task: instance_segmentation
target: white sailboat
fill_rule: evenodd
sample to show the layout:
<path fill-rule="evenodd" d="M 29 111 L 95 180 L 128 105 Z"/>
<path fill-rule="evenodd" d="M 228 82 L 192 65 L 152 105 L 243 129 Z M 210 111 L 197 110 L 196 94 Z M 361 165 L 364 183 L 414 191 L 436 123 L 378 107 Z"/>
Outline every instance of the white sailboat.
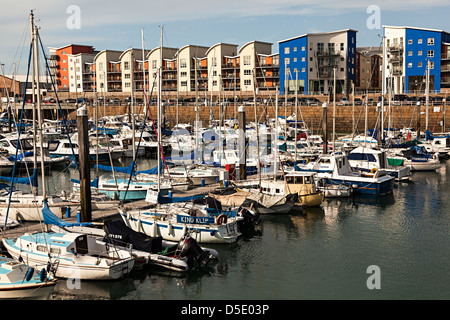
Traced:
<path fill-rule="evenodd" d="M 47 300 L 53 292 L 57 281 L 50 276 L 49 277 L 45 268 L 38 271 L 22 262 L 4 256 L 0 256 L 0 300 Z"/>

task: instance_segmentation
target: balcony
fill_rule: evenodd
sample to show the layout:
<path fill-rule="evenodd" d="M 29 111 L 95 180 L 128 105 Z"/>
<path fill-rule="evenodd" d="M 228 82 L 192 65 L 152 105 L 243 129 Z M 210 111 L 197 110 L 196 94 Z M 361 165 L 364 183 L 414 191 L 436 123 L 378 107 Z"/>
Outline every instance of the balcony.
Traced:
<path fill-rule="evenodd" d="M 403 74 L 403 70 L 402 68 L 398 68 L 394 67 L 392 70 L 392 74 L 395 76 L 399 76 Z"/>
<path fill-rule="evenodd" d="M 337 64 L 321 64 L 323 65 L 319 65 L 318 68 L 321 69 L 326 69 L 330 68 L 332 69 L 336 68 L 337 70 L 338 66 Z"/>
<path fill-rule="evenodd" d="M 444 73 L 450 72 L 450 65 L 442 65 L 441 68 L 441 72 L 446 72 Z"/>
<path fill-rule="evenodd" d="M 319 72 L 318 75 L 319 78 L 326 79 L 331 79 L 333 76 L 333 72 Z"/>
<path fill-rule="evenodd" d="M 315 54 L 318 57 L 327 57 L 336 56 L 340 56 L 340 51 L 332 50 L 325 50 L 323 51 L 316 51 Z"/>
<path fill-rule="evenodd" d="M 404 47 L 403 49 L 403 45 L 396 44 L 392 44 L 394 45 L 389 46 L 389 51 L 392 52 L 398 52 L 403 51 Z"/>

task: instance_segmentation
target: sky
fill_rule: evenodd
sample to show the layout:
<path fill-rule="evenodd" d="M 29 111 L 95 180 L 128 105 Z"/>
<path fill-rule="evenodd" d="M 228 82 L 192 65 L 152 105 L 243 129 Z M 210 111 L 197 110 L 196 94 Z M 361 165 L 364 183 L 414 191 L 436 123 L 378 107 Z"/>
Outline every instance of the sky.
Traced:
<path fill-rule="evenodd" d="M 144 35 L 144 48 L 150 50 L 160 45 L 161 37 L 161 30 L 163 30 L 163 47 L 181 48 L 186 45 L 199 45 L 209 47 L 217 43 L 226 43 L 238 45 L 238 49 L 246 43 L 254 40 L 272 43 L 272 53 L 278 53 L 278 41 L 309 33 L 326 32 L 350 28 L 358 31 L 357 36 L 357 47 L 381 45 L 382 25 L 397 26 L 409 26 L 436 29 L 450 32 L 449 16 L 450 0 L 339 0 L 188 0 L 167 0 L 163 1 L 147 0 L 69 0 L 22 0 L 14 1 L 0 0 L 2 4 L 0 15 L 0 63 L 4 65 L 4 74 L 8 75 L 13 74 L 15 65 L 17 74 L 26 74 L 30 35 L 29 26 L 29 15 L 32 9 L 44 47 L 60 47 L 70 44 L 92 45 L 98 51 L 107 49 L 124 51 L 130 48 L 142 48 L 142 30 Z"/>

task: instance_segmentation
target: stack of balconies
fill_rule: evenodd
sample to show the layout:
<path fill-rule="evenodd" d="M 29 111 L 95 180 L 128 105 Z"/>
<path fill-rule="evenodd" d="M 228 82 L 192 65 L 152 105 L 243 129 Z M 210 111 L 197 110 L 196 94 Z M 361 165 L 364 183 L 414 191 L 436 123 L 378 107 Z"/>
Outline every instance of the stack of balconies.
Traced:
<path fill-rule="evenodd" d="M 325 50 L 323 51 L 316 51 L 315 54 L 318 72 L 317 76 L 321 79 L 329 79 L 333 78 L 333 69 L 337 68 L 338 64 L 336 59 L 340 58 L 340 52 L 335 50 Z"/>

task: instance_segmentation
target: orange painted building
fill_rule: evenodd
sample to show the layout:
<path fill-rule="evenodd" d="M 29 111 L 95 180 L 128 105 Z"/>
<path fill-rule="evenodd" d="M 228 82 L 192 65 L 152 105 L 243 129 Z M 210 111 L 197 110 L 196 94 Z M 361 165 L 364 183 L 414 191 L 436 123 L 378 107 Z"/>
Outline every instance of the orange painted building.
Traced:
<path fill-rule="evenodd" d="M 50 59 L 54 60 L 55 63 L 52 64 L 56 70 L 55 69 L 53 75 L 56 80 L 58 91 L 68 91 L 70 86 L 69 85 L 69 64 L 68 55 L 73 55 L 83 53 L 91 54 L 94 53 L 94 47 L 86 45 L 81 45 L 71 44 L 60 48 L 50 48 Z"/>

